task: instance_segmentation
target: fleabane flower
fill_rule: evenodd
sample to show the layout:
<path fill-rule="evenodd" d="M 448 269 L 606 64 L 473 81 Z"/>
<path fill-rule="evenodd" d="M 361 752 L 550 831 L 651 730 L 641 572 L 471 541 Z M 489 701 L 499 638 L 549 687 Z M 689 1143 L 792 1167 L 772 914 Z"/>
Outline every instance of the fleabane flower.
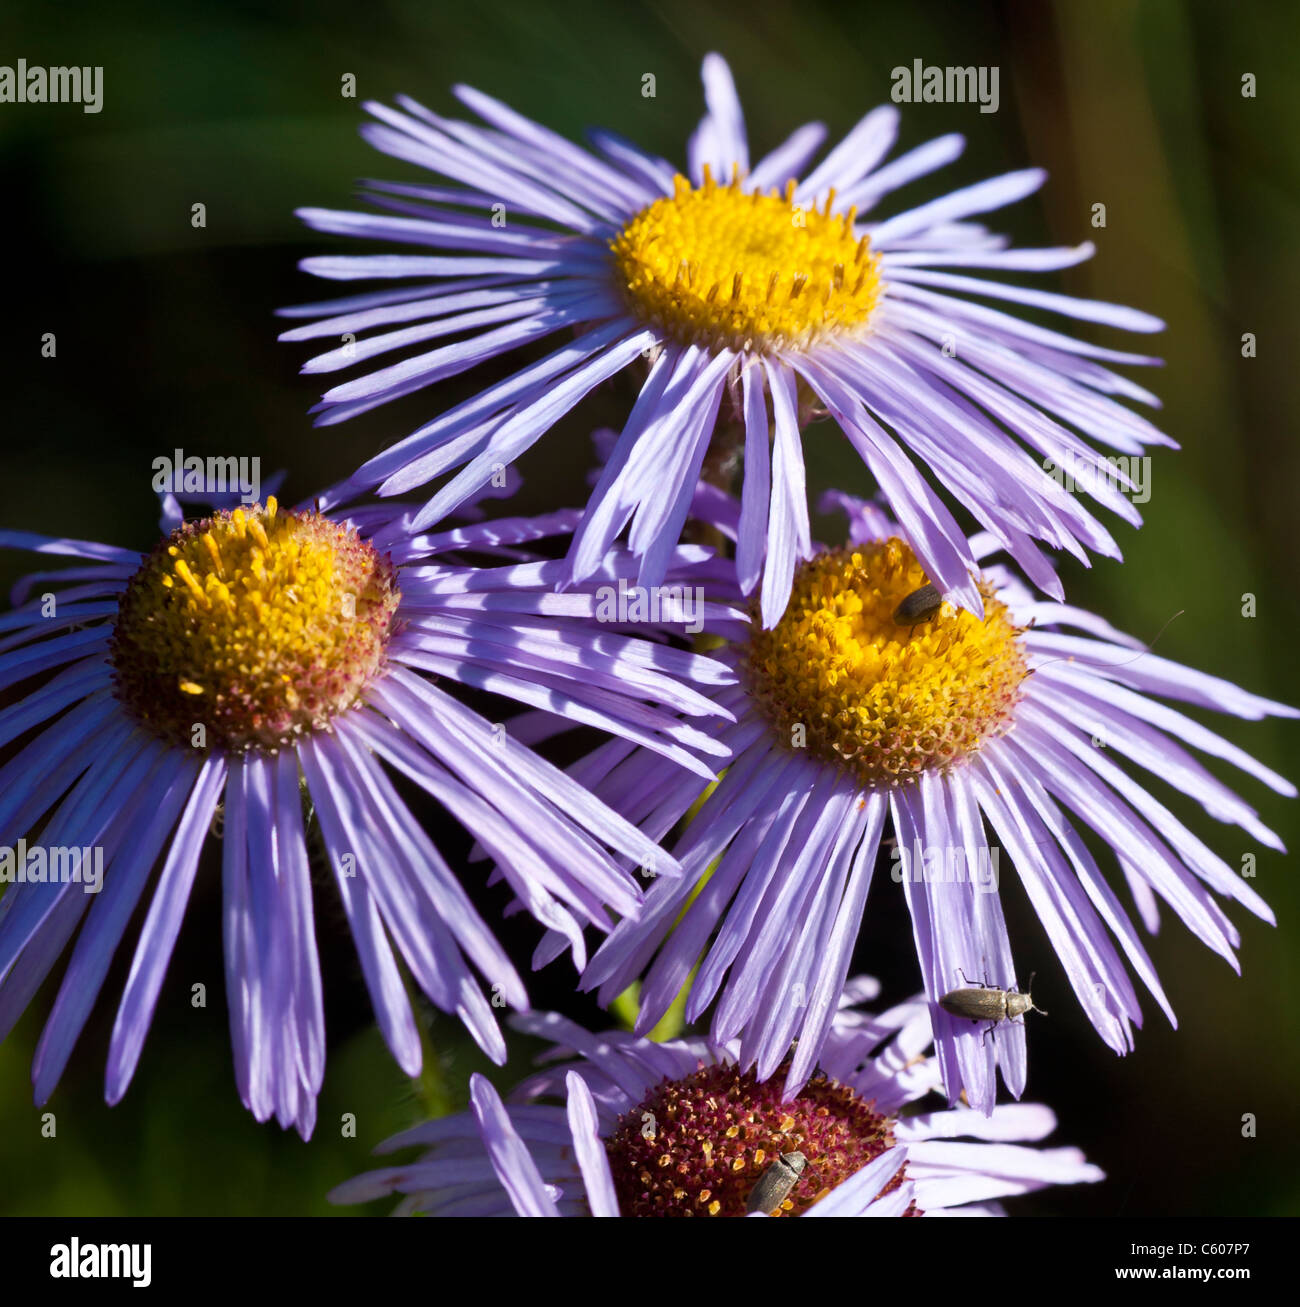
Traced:
<path fill-rule="evenodd" d="M 36 1102 L 52 1094 L 139 903 L 149 902 L 108 1051 L 106 1099 L 118 1102 L 134 1073 L 209 832 L 220 815 L 226 988 L 239 1094 L 255 1116 L 311 1133 L 326 1047 L 308 850 L 323 845 L 383 1035 L 404 1072 L 419 1074 L 422 1051 L 401 964 L 436 1007 L 458 1016 L 490 1058 L 506 1057 L 493 1007 L 527 1005 L 523 982 L 459 880 L 400 797 L 393 776 L 404 776 L 429 794 L 489 852 L 520 906 L 587 960 L 583 931 L 640 911 L 641 884 L 621 863 L 656 858 L 655 844 L 555 767 L 448 691 L 454 681 L 565 720 L 624 735 L 705 781 L 726 750 L 689 719 L 725 713 L 700 688 L 732 673 L 707 659 L 592 625 L 592 594 L 554 595 L 554 564 L 532 559 L 531 543 L 571 529 L 576 515 L 504 519 L 414 537 L 392 506 L 358 509 L 348 518 L 279 507 L 274 499 L 175 526 L 145 555 L 107 545 L 3 531 L 0 545 L 80 560 L 71 570 L 28 576 L 0 624 L 0 687 L 32 685 L 0 713 L 0 744 L 16 746 L 0 774 L 0 846 L 24 839 L 47 850 L 93 851 L 101 876 L 23 877 L 9 861 L 0 908 L 0 1039 L 7 1035 L 74 935 L 77 941 L 34 1059 Z"/>
<path fill-rule="evenodd" d="M 379 150 L 428 169 L 450 184 L 370 184 L 372 201 L 392 214 L 302 209 L 302 220 L 324 233 L 396 241 L 436 253 L 331 255 L 304 260 L 305 270 L 331 280 L 387 279 L 398 287 L 284 311 L 313 321 L 284 333 L 284 340 L 345 339 L 305 365 L 315 375 L 360 365 L 362 373 L 325 391 L 317 421 L 334 424 L 533 342 L 564 333 L 560 346 L 433 420 L 364 465 L 331 502 L 377 486 L 381 495 L 404 493 L 460 468 L 415 517 L 417 527 L 435 520 L 523 453 L 597 385 L 649 359 L 636 403 L 592 493 L 568 557 L 572 578 L 589 577 L 624 529 L 645 587 L 661 583 L 712 441 L 724 459 L 743 447 L 744 498 L 736 568 L 745 594 L 761 586 L 763 623 L 771 627 L 784 611 L 796 562 L 811 553 L 800 428 L 815 410 L 833 417 L 875 478 L 917 559 L 953 600 L 979 614 L 972 554 L 936 483 L 999 537 L 1035 582 L 1060 592 L 1033 540 L 1086 557 L 1088 550 L 1119 556 L 1113 537 L 1047 469 L 1064 469 L 1102 505 L 1134 524 L 1141 517 L 1121 491 L 1126 480 L 1088 442 L 1137 456 L 1148 445 L 1173 443 L 1118 400 L 1155 403 L 1153 395 L 1102 365 L 1157 361 L 1080 341 L 977 301 L 1002 301 L 1125 330 L 1151 333 L 1163 324 L 1135 310 L 957 272 L 1052 272 L 1089 258 L 1094 248 L 1013 249 L 971 218 L 1027 197 L 1045 180 L 1035 168 L 972 184 L 882 219 L 869 215 L 891 192 L 957 158 L 964 140 L 949 134 L 886 162 L 900 119 L 893 105 L 875 109 L 816 164 L 825 128 L 807 124 L 751 167 L 742 111 L 725 61 L 710 54 L 702 69 L 708 112 L 690 142 L 685 172 L 606 131 L 591 132 L 592 150 L 583 149 L 474 89 L 454 91 L 487 125 L 447 119 L 402 96 L 397 109 L 371 102 L 364 137 Z"/>
<path fill-rule="evenodd" d="M 787 1082 L 795 1090 L 811 1075 L 837 1008 L 881 850 L 894 849 L 890 876 L 905 894 L 947 1092 L 986 1112 L 994 1105 L 997 1067 L 1014 1097 L 1026 1086 L 1024 1020 L 976 1021 L 945 1012 L 937 1001 L 960 987 L 1013 990 L 1028 957 L 1050 985 L 1039 943 L 1009 940 L 1000 900 L 1001 879 L 1016 874 L 1080 1004 L 1105 1043 L 1123 1055 L 1143 1017 L 1125 960 L 1171 1020 L 1174 1013 L 1133 923 L 1083 836 L 1088 832 L 1107 846 L 1149 931 L 1157 929 L 1159 899 L 1235 970 L 1239 934 L 1214 896 L 1230 899 L 1271 923 L 1272 913 L 1250 884 L 1172 813 L 1155 791 L 1165 783 L 1272 850 L 1283 846 L 1247 803 L 1202 765 L 1192 750 L 1233 765 L 1285 796 L 1296 794 L 1290 783 L 1164 700 L 1255 719 L 1300 713 L 1154 654 L 1092 613 L 1036 597 L 1010 569 L 993 561 L 998 543 L 988 534 L 971 539 L 984 615 L 979 618 L 937 595 L 915 602 L 931 578 L 877 507 L 833 494 L 850 513 L 849 542 L 814 554 L 796 571 L 790 605 L 773 630 L 757 620 L 719 630 L 729 642 L 714 655 L 735 669 L 739 681 L 716 694 L 735 719 L 716 728 L 733 761 L 705 798 L 630 745 L 610 741 L 570 770 L 673 852 L 685 875 L 653 885 L 639 920 L 621 923 L 597 951 L 583 979 L 606 1004 L 641 977 L 639 1033 L 649 1031 L 687 985 L 686 1020 L 698 1021 L 712 1005 L 711 1037 L 738 1043 L 740 1064 L 765 1080 L 789 1063 Z M 695 506 L 733 538 L 740 518 L 734 502 L 709 487 Z"/>
<path fill-rule="evenodd" d="M 914 1000 L 877 1015 L 850 1007 L 840 1011 L 814 1076 L 791 1098 L 738 1067 L 735 1048 L 692 1037 L 657 1043 L 617 1031 L 596 1036 L 561 1016 L 530 1013 L 511 1022 L 554 1046 L 541 1060 L 560 1063 L 528 1079 L 504 1103 L 484 1076 L 471 1079 L 471 1111 L 424 1123 L 380 1145 L 381 1153 L 422 1146 L 428 1150 L 416 1161 L 359 1176 L 333 1191 L 332 1200 L 350 1204 L 402 1193 L 400 1212 L 447 1216 L 609 1216 L 654 1217 L 821 1216 L 1003 1215 L 999 1199 L 1061 1184 L 1093 1183 L 1105 1178 L 1076 1148 L 1030 1148 L 1054 1131 L 1056 1120 L 1049 1108 L 1032 1104 L 1001 1105 L 989 1117 L 965 1107 L 943 1111 L 932 1096 L 939 1086 L 926 1003 Z M 755 1196 L 760 1181 L 783 1161 L 798 1178 Z M 876 982 L 861 977 L 846 989 L 849 1000 L 875 997 Z"/>

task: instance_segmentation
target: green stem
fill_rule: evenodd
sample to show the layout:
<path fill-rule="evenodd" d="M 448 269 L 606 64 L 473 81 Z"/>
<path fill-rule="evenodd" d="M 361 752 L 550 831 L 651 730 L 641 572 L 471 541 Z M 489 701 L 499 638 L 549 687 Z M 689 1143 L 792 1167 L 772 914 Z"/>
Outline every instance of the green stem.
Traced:
<path fill-rule="evenodd" d="M 412 1082 L 416 1097 L 429 1120 L 449 1115 L 456 1110 L 457 1104 L 445 1077 L 441 1059 L 431 1037 L 432 1018 L 426 1020 L 412 978 L 405 963 L 399 961 L 405 993 L 414 1013 L 420 1042 L 422 1058 L 421 1072 Z"/>

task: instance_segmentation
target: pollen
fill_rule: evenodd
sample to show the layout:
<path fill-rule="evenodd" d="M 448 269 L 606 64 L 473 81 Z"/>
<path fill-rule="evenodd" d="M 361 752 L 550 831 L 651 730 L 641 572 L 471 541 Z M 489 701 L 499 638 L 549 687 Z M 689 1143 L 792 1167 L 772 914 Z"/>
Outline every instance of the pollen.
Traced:
<path fill-rule="evenodd" d="M 797 572 L 786 613 L 773 630 L 753 629 L 742 668 L 747 688 L 785 746 L 810 753 L 851 771 L 864 786 L 897 786 L 930 769 L 946 770 L 962 762 L 1010 725 L 1027 667 L 1015 626 L 987 583 L 979 583 L 986 611 L 983 621 L 946 600 L 925 620 L 900 624 L 899 605 L 928 581 L 910 548 L 897 538 L 867 546 L 829 551 L 804 563 Z"/>
<path fill-rule="evenodd" d="M 273 752 L 305 733 L 325 729 L 332 718 L 353 705 L 382 667 L 399 597 L 394 566 L 350 528 L 319 515 L 283 510 L 269 497 L 265 507 L 240 508 L 181 526 L 156 547 L 124 589 L 111 646 L 115 693 L 142 724 L 169 742 L 185 746 Z"/>
<path fill-rule="evenodd" d="M 829 192 L 821 208 L 795 205 L 796 182 L 768 193 L 742 190 L 738 170 L 728 185 L 717 185 L 706 165 L 703 186 L 693 188 L 684 176 L 676 176 L 674 195 L 662 197 L 635 215 L 611 242 L 617 276 L 634 313 L 682 343 L 760 353 L 784 349 L 805 350 L 822 338 L 862 331 L 883 294 L 878 257 L 870 250 L 868 237 L 854 235 L 854 209 L 834 214 L 834 191 Z"/>

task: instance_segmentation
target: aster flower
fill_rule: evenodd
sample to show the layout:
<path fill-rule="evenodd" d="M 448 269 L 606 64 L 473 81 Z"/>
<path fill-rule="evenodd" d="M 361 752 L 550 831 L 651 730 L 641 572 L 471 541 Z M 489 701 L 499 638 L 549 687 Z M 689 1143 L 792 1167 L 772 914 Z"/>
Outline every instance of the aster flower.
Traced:
<path fill-rule="evenodd" d="M 458 1017 L 492 1059 L 506 1056 L 492 1007 L 528 1003 L 520 977 L 460 882 L 401 799 L 389 771 L 410 778 L 478 838 L 524 909 L 570 944 L 579 967 L 587 960 L 582 929 L 638 913 L 643 891 L 621 858 L 676 872 L 652 842 L 552 765 L 449 693 L 447 681 L 491 692 L 564 720 L 619 734 L 705 781 L 724 749 L 689 719 L 726 713 L 700 691 L 731 673 L 707 659 L 592 626 L 590 594 L 553 594 L 556 563 L 524 561 L 534 541 L 572 529 L 574 513 L 499 520 L 413 537 L 393 506 L 359 509 L 348 518 L 280 508 L 272 497 L 264 507 L 229 509 L 171 529 L 147 555 L 103 544 L 2 531 L 0 546 L 78 559 L 77 567 L 27 576 L 0 622 L 0 689 L 41 677 L 0 715 L 0 742 L 17 748 L 0 772 L 0 846 L 39 831 L 41 847 L 102 850 L 102 887 L 94 897 L 72 880 L 7 884 L 0 905 L 0 1040 L 7 1035 L 72 938 L 78 939 L 33 1062 L 36 1103 L 52 1094 L 139 902 L 150 901 L 112 1033 L 105 1093 L 112 1104 L 126 1092 L 141 1051 L 212 821 L 221 808 L 226 985 L 239 1094 L 254 1114 L 310 1134 L 323 1073 L 325 1041 L 304 800 L 311 804 L 383 1035 L 404 1072 L 419 1074 L 421 1045 L 397 956 L 435 1006 Z M 464 555 L 505 555 L 504 566 L 470 566 Z M 706 563 L 706 551 L 687 547 L 680 561 Z M 494 987 L 490 1003 L 475 972 Z"/>
<path fill-rule="evenodd" d="M 791 1099 L 737 1067 L 735 1048 L 692 1037 L 658 1044 L 617 1031 L 595 1036 L 561 1016 L 535 1013 L 512 1019 L 512 1024 L 554 1045 L 540 1061 L 562 1061 L 521 1084 L 506 1104 L 482 1075 L 471 1080 L 471 1111 L 424 1123 L 385 1142 L 380 1153 L 421 1145 L 429 1150 L 413 1163 L 368 1173 L 341 1185 L 330 1197 L 341 1203 L 369 1201 L 394 1192 L 407 1195 L 398 1210 L 441 1216 L 744 1216 L 755 1186 L 777 1159 L 799 1153 L 806 1164 L 787 1196 L 767 1214 L 785 1216 L 1003 1215 L 998 1199 L 1061 1184 L 1093 1183 L 1105 1178 L 1076 1148 L 1028 1148 L 1054 1131 L 1056 1120 L 1049 1108 L 1032 1104 L 1001 1105 L 988 1117 L 969 1109 L 926 1109 L 939 1085 L 926 1003 L 912 1000 L 878 1015 L 847 1007 L 838 1013 L 815 1076 Z M 861 977 L 846 987 L 846 1001 L 874 998 L 879 986 Z"/>
<path fill-rule="evenodd" d="M 849 545 L 819 552 L 798 569 L 788 610 L 774 630 L 752 621 L 719 629 L 731 643 L 714 655 L 736 670 L 738 684 L 720 687 L 715 698 L 735 719 L 716 728 L 733 761 L 701 806 L 693 780 L 666 773 L 635 747 L 611 740 L 571 770 L 653 838 L 666 840 L 685 875 L 653 885 L 639 920 L 624 922 L 602 943 L 583 979 L 605 1005 L 641 976 L 639 1034 L 650 1030 L 689 982 L 686 1020 L 697 1021 L 713 1003 L 712 1039 L 737 1043 L 740 1065 L 765 1080 L 789 1061 L 788 1085 L 795 1090 L 814 1072 L 849 967 L 879 851 L 894 843 L 893 878 L 903 884 L 946 1090 L 989 1112 L 998 1069 L 1014 1097 L 1025 1089 L 1024 1021 L 977 1022 L 944 1012 L 937 1000 L 966 985 L 1013 990 L 1017 974 L 998 891 L 1005 851 L 1085 1013 L 1106 1044 L 1123 1055 L 1143 1017 L 1124 958 L 1173 1023 L 1174 1013 L 1132 921 L 1080 833 L 1088 829 L 1111 849 L 1147 930 L 1156 931 L 1161 898 L 1201 941 L 1237 970 L 1238 933 L 1214 896 L 1233 900 L 1269 923 L 1274 915 L 1252 887 L 1171 812 L 1136 771 L 1152 773 L 1270 849 L 1284 848 L 1251 807 L 1201 765 L 1192 749 L 1231 764 L 1288 797 L 1294 786 L 1163 699 L 1253 719 L 1300 712 L 1155 655 L 1090 612 L 1037 598 L 1010 569 L 991 560 L 999 545 L 988 533 L 971 539 L 984 618 L 942 601 L 921 619 L 898 610 L 929 578 L 878 507 L 832 494 L 850 513 Z M 696 496 L 696 511 L 734 540 L 740 515 L 735 502 L 710 486 Z"/>
<path fill-rule="evenodd" d="M 560 331 L 576 337 L 430 422 L 364 465 L 329 502 L 377 487 L 381 495 L 404 493 L 460 468 L 415 517 L 417 528 L 437 519 L 525 451 L 591 390 L 646 356 L 652 359 L 636 403 L 593 492 L 568 557 L 573 579 L 589 577 L 625 527 L 645 587 L 661 583 L 712 439 L 732 453 L 743 441 L 745 480 L 737 568 L 745 594 L 760 586 L 765 625 L 783 613 L 796 563 L 811 552 L 800 428 L 814 409 L 832 416 L 871 471 L 922 566 L 954 601 L 981 612 L 968 543 L 933 483 L 937 481 L 1003 543 L 1035 582 L 1061 592 L 1034 545 L 1119 556 L 1110 533 L 1044 467 L 1072 467 L 1097 501 L 1133 524 L 1141 519 L 1088 439 L 1130 455 L 1170 440 L 1116 400 L 1157 401 L 1145 390 L 1101 365 L 1158 361 L 1079 341 L 975 301 L 983 297 L 1140 333 L 1161 329 L 1159 320 L 1135 310 L 951 271 L 1048 272 L 1088 259 L 1094 248 L 1013 249 L 971 218 L 1025 198 L 1045 179 L 1033 168 L 975 183 L 882 219 L 865 218 L 886 195 L 958 157 L 964 139 L 945 135 L 886 163 L 900 115 L 891 105 L 875 109 L 814 166 L 826 129 L 809 123 L 751 167 L 742 111 L 726 62 L 710 54 L 702 67 L 708 112 L 690 142 L 686 174 L 607 131 L 592 131 L 589 152 L 467 86 L 454 92 L 487 126 L 442 117 L 404 96 L 397 109 L 371 102 L 363 137 L 380 151 L 435 172 L 449 184 L 367 184 L 380 214 L 305 208 L 299 216 L 318 232 L 410 244 L 435 253 L 334 255 L 305 259 L 303 269 L 330 280 L 388 279 L 398 287 L 284 311 L 310 321 L 283 334 L 292 341 L 346 338 L 304 366 L 313 375 L 362 365 L 362 373 L 325 391 L 317 422 L 336 423 Z"/>

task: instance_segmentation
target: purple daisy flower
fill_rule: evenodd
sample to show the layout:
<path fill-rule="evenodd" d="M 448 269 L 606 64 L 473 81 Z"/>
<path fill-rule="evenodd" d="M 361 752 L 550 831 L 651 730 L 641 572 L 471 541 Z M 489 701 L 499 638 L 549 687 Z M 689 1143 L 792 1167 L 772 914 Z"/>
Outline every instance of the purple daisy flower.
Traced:
<path fill-rule="evenodd" d="M 816 1067 L 849 967 L 879 851 L 894 844 L 893 878 L 903 885 L 947 1092 L 989 1112 L 995 1100 L 997 1067 L 1016 1098 L 1026 1086 L 1024 1021 L 973 1021 L 944 1010 L 938 1000 L 962 987 L 1014 990 L 1017 973 L 998 895 L 1001 853 L 1011 862 L 1085 1012 L 1107 1045 L 1123 1055 L 1142 1016 L 1124 958 L 1173 1023 L 1174 1013 L 1128 914 L 1080 834 L 1086 827 L 1110 847 L 1147 930 L 1157 930 L 1159 899 L 1236 971 L 1239 934 L 1214 896 L 1232 899 L 1271 924 L 1274 916 L 1252 886 L 1178 819 L 1131 769 L 1154 774 L 1270 849 L 1284 848 L 1251 807 L 1196 760 L 1193 749 L 1236 766 L 1285 796 L 1296 794 L 1287 781 L 1162 699 L 1254 719 L 1300 712 L 1155 655 L 1090 612 L 1038 598 L 1008 568 L 988 561 L 1000 544 L 988 532 L 969 541 L 985 612 L 981 619 L 924 590 L 929 578 L 891 522 L 876 507 L 833 493 L 850 515 L 850 544 L 818 553 L 799 568 L 787 613 L 772 631 L 757 621 L 718 628 L 730 643 L 713 654 L 736 670 L 738 683 L 717 690 L 716 699 L 735 719 L 715 727 L 733 760 L 703 803 L 692 778 L 667 773 L 634 746 L 612 740 L 570 770 L 653 838 L 667 841 L 685 875 L 653 885 L 639 920 L 623 922 L 601 945 L 583 979 L 605 1005 L 642 976 L 638 1034 L 650 1030 L 687 984 L 686 1020 L 695 1021 L 715 1002 L 710 1035 L 719 1044 L 736 1040 L 740 1064 L 765 1080 L 791 1059 L 787 1085 L 796 1090 Z M 696 511 L 734 540 L 741 515 L 735 501 L 709 486 L 696 495 Z"/>
<path fill-rule="evenodd" d="M 1056 1128 L 1054 1113 L 1040 1104 L 1001 1105 L 987 1116 L 968 1108 L 915 1110 L 940 1088 L 926 1002 L 913 1000 L 877 1015 L 847 1007 L 838 1012 L 814 1077 L 789 1099 L 738 1067 L 736 1047 L 693 1038 L 656 1043 L 617 1031 L 596 1036 L 557 1014 L 530 1014 L 511 1023 L 555 1046 L 542 1060 L 561 1063 L 525 1081 L 505 1104 L 484 1076 L 471 1078 L 471 1111 L 424 1123 L 385 1142 L 380 1153 L 421 1146 L 429 1149 L 418 1161 L 358 1176 L 330 1194 L 337 1203 L 363 1202 L 397 1192 L 406 1196 L 397 1211 L 447 1216 L 738 1216 L 747 1214 L 837 1216 L 1002 1215 L 999 1199 L 1061 1184 L 1094 1183 L 1105 1177 L 1074 1148 L 1033 1148 Z M 862 977 L 845 988 L 846 1003 L 875 998 L 877 982 Z M 763 1176 L 785 1164 L 788 1183 L 762 1191 L 771 1208 L 754 1192 Z"/>
<path fill-rule="evenodd" d="M 283 334 L 290 340 L 346 339 L 304 366 L 313 375 L 365 364 L 363 373 L 324 392 L 317 422 L 336 423 L 555 333 L 578 333 L 551 353 L 436 418 L 362 467 L 335 495 L 405 493 L 459 467 L 414 519 L 417 528 L 438 519 L 524 452 L 592 389 L 646 357 L 651 361 L 636 403 L 593 492 L 568 557 L 574 579 L 590 577 L 624 528 L 646 587 L 662 582 L 712 439 L 744 451 L 745 483 L 737 566 L 745 594 L 762 584 L 762 618 L 772 626 L 784 611 L 796 562 L 811 553 L 800 429 L 815 409 L 833 417 L 874 476 L 915 555 L 945 593 L 978 615 L 981 603 L 967 539 L 931 483 L 936 479 L 1034 575 L 1037 539 L 1087 560 L 1087 550 L 1119 557 L 1113 537 L 1046 469 L 1070 467 L 1097 501 L 1133 524 L 1141 517 L 1119 488 L 1128 483 L 1086 440 L 1132 455 L 1169 440 L 1116 399 L 1156 404 L 1152 394 L 1101 365 L 1159 361 L 1088 344 L 975 301 L 990 298 L 1130 331 L 1154 332 L 1164 325 L 1147 313 L 952 271 L 1047 272 L 1078 264 L 1094 247 L 1015 249 L 971 218 L 1029 196 L 1045 178 L 1034 168 L 975 183 L 880 220 L 861 218 L 893 191 L 958 157 L 964 139 L 949 134 L 884 163 L 898 131 L 898 110 L 877 107 L 815 166 L 825 128 L 809 123 L 751 167 L 742 111 L 726 62 L 710 54 L 702 67 L 708 113 L 689 143 L 687 175 L 607 131 L 590 132 L 594 152 L 579 147 L 475 89 L 454 90 L 487 126 L 445 118 L 402 96 L 397 110 L 372 101 L 363 137 L 380 151 L 435 172 L 450 184 L 367 183 L 371 201 L 391 214 L 302 209 L 301 218 L 319 232 L 413 244 L 437 252 L 309 257 L 302 268 L 330 280 L 384 279 L 415 284 L 284 311 L 312 321 Z M 400 360 L 375 369 L 370 362 L 397 351 Z"/>
<path fill-rule="evenodd" d="M 390 770 L 421 786 L 480 841 L 523 908 L 572 947 L 577 966 L 587 961 L 582 930 L 638 914 L 643 890 L 622 859 L 677 871 L 647 838 L 566 775 L 452 695 L 439 680 L 486 690 L 561 719 L 619 734 L 705 781 L 726 748 L 689 719 L 727 714 L 702 691 L 732 674 L 709 659 L 594 626 L 592 595 L 553 593 L 558 563 L 533 561 L 528 545 L 572 529 L 576 513 L 501 520 L 414 537 L 392 506 L 358 510 L 346 518 L 279 508 L 273 500 L 174 527 L 149 554 L 83 541 L 0 531 L 0 546 L 75 558 L 79 566 L 27 576 L 0 622 L 0 688 L 42 678 L 0 715 L 0 744 L 19 743 L 0 773 L 0 846 L 33 834 L 41 848 L 89 851 L 86 878 L 8 876 L 0 909 L 0 1039 L 5 1038 L 76 933 L 76 945 L 34 1058 L 36 1103 L 52 1094 L 158 861 L 162 862 L 112 1032 L 105 1098 L 117 1103 L 134 1074 L 210 827 L 221 810 L 226 984 L 239 1094 L 255 1116 L 311 1133 L 326 1046 L 303 801 L 311 803 L 383 1035 L 404 1072 L 420 1073 L 420 1041 L 397 955 L 435 1006 L 458 1017 L 491 1059 L 506 1057 L 493 1006 L 527 1006 L 522 980 L 458 880 L 397 793 Z M 707 550 L 685 547 L 678 562 L 708 570 Z M 470 566 L 465 556 L 504 556 L 504 566 Z M 475 972 L 494 987 L 490 1003 Z"/>

